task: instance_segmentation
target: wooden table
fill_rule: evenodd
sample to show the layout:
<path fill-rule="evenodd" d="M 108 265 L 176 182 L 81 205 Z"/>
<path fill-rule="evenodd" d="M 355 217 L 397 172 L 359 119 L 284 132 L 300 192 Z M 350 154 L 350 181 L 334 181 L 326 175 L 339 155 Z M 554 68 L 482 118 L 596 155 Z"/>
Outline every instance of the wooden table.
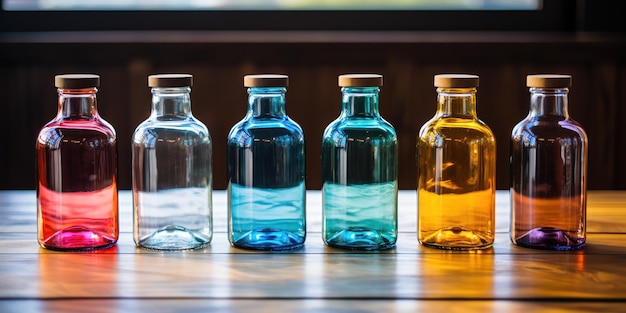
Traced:
<path fill-rule="evenodd" d="M 36 242 L 36 207 L 34 191 L 0 191 L 0 312 L 58 311 L 67 312 L 159 312 L 163 311 L 228 312 L 351 312 L 432 311 L 451 312 L 486 311 L 497 312 L 549 310 L 555 312 L 596 311 L 626 311 L 626 191 L 590 191 L 588 203 L 588 244 L 581 252 L 555 252 L 520 248 L 511 244 L 508 235 L 508 191 L 497 192 L 497 237 L 492 249 L 474 252 L 450 252 L 421 247 L 416 240 L 416 195 L 414 191 L 400 191 L 400 233 L 396 249 L 382 252 L 352 252 L 325 247 L 321 239 L 321 197 L 319 191 L 307 191 L 308 234 L 304 249 L 286 253 L 251 252 L 230 247 L 226 235 L 226 195 L 224 191 L 214 192 L 214 237 L 210 247 L 202 250 L 179 252 L 156 252 L 136 248 L 132 239 L 131 197 L 129 191 L 120 191 L 121 234 L 117 247 L 92 253 L 65 253 L 41 249 Z"/>

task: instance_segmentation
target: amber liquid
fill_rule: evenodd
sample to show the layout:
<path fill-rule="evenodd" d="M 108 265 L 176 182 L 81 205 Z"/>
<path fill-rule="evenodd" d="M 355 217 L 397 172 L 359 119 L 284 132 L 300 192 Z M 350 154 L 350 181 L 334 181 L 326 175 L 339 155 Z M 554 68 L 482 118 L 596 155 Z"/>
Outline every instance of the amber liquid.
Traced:
<path fill-rule="evenodd" d="M 514 129 L 511 142 L 511 195 L 512 199 L 511 228 L 511 239 L 515 244 L 526 247 L 557 250 L 580 249 L 585 243 L 586 190 L 585 186 L 586 158 L 586 135 L 577 123 L 558 116 L 544 116 L 539 119 L 520 123 Z"/>
<path fill-rule="evenodd" d="M 418 240 L 426 246 L 445 249 L 470 249 L 487 248 L 493 244 L 495 232 L 494 218 L 495 214 L 495 157 L 496 149 L 494 136 L 487 126 L 476 120 L 460 118 L 443 118 L 433 120 L 423 127 L 418 138 Z"/>
<path fill-rule="evenodd" d="M 114 134 L 107 126 L 84 120 L 71 120 L 73 121 L 53 122 L 45 126 L 40 133 L 36 144 L 38 165 L 38 182 L 37 189 L 38 211 L 38 241 L 42 247 L 58 250 L 88 250 L 107 247 L 116 243 L 118 236 L 118 208 L 116 170 L 116 144 Z"/>

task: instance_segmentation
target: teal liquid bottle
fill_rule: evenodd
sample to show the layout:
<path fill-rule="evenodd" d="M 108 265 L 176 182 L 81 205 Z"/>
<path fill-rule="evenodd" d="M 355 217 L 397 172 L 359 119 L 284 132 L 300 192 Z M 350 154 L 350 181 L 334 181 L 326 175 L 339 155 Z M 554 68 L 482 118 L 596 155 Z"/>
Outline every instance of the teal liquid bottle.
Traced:
<path fill-rule="evenodd" d="M 132 138 L 132 163 L 134 223 L 134 240 L 137 246 L 150 249 L 169 250 L 196 249 L 208 245 L 212 238 L 212 143 L 210 134 L 206 126 L 193 116 L 191 109 L 191 98 L 192 74 L 161 74 L 148 76 L 148 84 L 152 89 L 152 108 L 150 116 L 137 127 Z"/>
<path fill-rule="evenodd" d="M 286 88 L 288 84 L 288 77 L 284 75 L 246 75 L 244 79 L 244 86 L 248 88 L 248 109 L 244 118 L 232 128 L 228 136 L 227 149 L 228 207 L 228 234 L 231 245 L 241 248 L 274 251 L 296 249 L 303 246 L 306 234 L 305 211 L 305 148 L 304 135 L 301 127 L 286 114 Z"/>
<path fill-rule="evenodd" d="M 382 84 L 382 76 L 375 74 L 351 74 L 339 76 L 339 84 L 342 88 L 342 109 L 339 117 L 327 126 L 323 134 L 321 158 L 322 178 L 322 209 L 323 213 L 322 232 L 323 239 L 326 244 L 334 247 L 357 250 L 379 250 L 393 247 L 397 239 L 397 193 L 398 189 L 397 172 L 397 156 L 398 146 L 396 133 L 392 125 L 383 119 L 379 112 L 379 88 Z"/>

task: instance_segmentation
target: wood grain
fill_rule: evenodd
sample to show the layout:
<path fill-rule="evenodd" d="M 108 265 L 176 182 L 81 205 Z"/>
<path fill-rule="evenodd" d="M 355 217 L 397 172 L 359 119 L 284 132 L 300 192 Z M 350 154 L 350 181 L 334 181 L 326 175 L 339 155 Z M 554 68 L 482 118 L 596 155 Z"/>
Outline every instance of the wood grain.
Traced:
<path fill-rule="evenodd" d="M 380 252 L 354 252 L 326 247 L 321 240 L 320 228 L 321 212 L 319 191 L 307 191 L 308 236 L 304 249 L 283 253 L 257 252 L 233 248 L 228 243 L 225 230 L 225 191 L 215 191 L 215 235 L 209 247 L 204 249 L 178 252 L 160 252 L 136 248 L 132 240 L 130 191 L 120 191 L 120 219 L 123 225 L 118 244 L 114 248 L 88 253 L 68 253 L 45 250 L 37 246 L 35 232 L 35 191 L 0 191 L 0 312 L 46 311 L 81 312 L 88 306 L 92 312 L 127 311 L 165 311 L 274 312 L 404 312 L 445 310 L 450 312 L 493 311 L 540 311 L 561 312 L 620 311 L 626 304 L 626 211 L 626 191 L 590 191 L 588 206 L 588 244 L 582 251 L 560 252 L 526 249 L 511 244 L 508 235 L 508 192 L 497 191 L 497 236 L 493 248 L 474 252 L 453 252 L 426 248 L 418 244 L 415 231 L 415 191 L 400 191 L 400 234 L 396 248 Z"/>

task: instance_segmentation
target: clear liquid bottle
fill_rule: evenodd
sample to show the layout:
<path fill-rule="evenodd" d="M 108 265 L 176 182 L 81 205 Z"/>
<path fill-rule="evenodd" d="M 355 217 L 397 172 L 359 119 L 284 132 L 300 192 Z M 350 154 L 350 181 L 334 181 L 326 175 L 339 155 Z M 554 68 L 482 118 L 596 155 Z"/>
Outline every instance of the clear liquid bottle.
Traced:
<path fill-rule="evenodd" d="M 392 125 L 383 119 L 379 112 L 379 93 L 383 80 L 381 75 L 373 74 L 350 74 L 339 76 L 339 84 L 342 88 L 342 108 L 340 116 L 325 128 L 322 140 L 321 164 L 322 170 L 322 209 L 323 213 L 322 234 L 324 242 L 328 245 L 341 248 L 360 250 L 375 250 L 391 248 L 395 245 L 397 238 L 397 154 L 398 146 L 396 133 Z"/>
<path fill-rule="evenodd" d="M 132 140 L 132 162 L 134 222 L 134 240 L 137 245 L 145 248 L 163 250 L 173 250 L 201 248 L 209 244 L 212 238 L 212 141 L 207 127 L 192 115 L 190 94 L 192 83 L 192 74 L 161 74 L 148 76 L 148 84 L 152 89 L 152 108 L 150 116 L 136 128 Z"/>
<path fill-rule="evenodd" d="M 586 183 L 587 161 L 587 135 L 580 125 L 568 116 L 568 94 L 571 83 L 571 75 L 528 75 L 527 84 L 530 89 L 530 110 L 528 116 L 514 127 L 511 136 L 511 230 L 511 240 L 517 245 L 532 248 L 559 250 L 579 249 L 585 245 L 586 235 Z"/>
<path fill-rule="evenodd" d="M 98 115 L 96 94 L 100 81 L 99 75 L 83 74 L 56 75 L 55 82 L 58 93 L 58 112 L 56 117 L 42 128 L 38 136 L 36 146 L 38 171 L 37 178 L 37 198 L 38 242 L 42 247 L 54 250 L 82 251 L 111 247 L 117 242 L 119 233 L 118 214 L 116 135 L 112 126 Z"/>
<path fill-rule="evenodd" d="M 285 95 L 288 84 L 288 77 L 284 75 L 246 75 L 244 79 L 244 86 L 248 88 L 248 109 L 245 117 L 232 128 L 228 136 L 227 150 L 228 202 L 228 231 L 230 243 L 236 247 L 261 250 L 283 250 L 299 248 L 304 245 L 306 228 L 305 219 L 305 145 L 303 132 L 299 125 L 287 116 L 285 109 Z"/>
<path fill-rule="evenodd" d="M 478 118 L 476 111 L 476 94 L 479 80 L 478 76 L 461 74 L 435 75 L 434 81 L 438 94 L 438 105 L 436 115 L 422 127 L 417 140 L 418 161 L 418 239 L 425 246 L 444 249 L 456 249 L 461 250 L 486 248 L 492 246 L 495 233 L 495 183 L 496 147 L 495 138 L 490 128 Z"/>

